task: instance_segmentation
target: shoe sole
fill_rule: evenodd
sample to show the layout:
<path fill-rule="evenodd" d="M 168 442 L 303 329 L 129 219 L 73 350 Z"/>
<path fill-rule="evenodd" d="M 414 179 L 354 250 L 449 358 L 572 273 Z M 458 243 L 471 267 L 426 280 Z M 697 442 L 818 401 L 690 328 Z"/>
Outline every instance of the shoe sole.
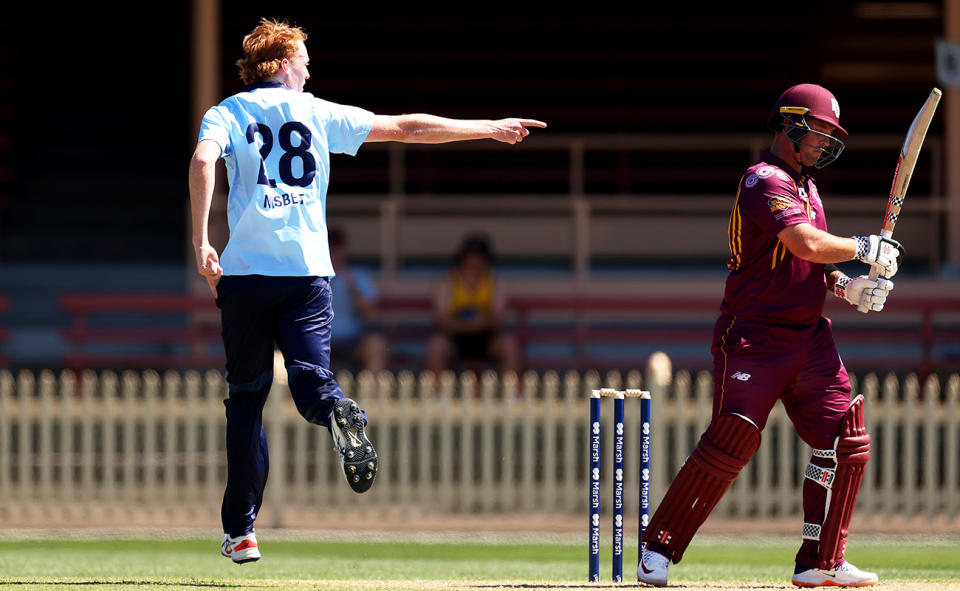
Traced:
<path fill-rule="evenodd" d="M 245 558 L 237 559 L 231 556 L 234 563 L 239 564 L 243 564 L 258 561 L 260 558 L 260 556 L 256 556 Z"/>
<path fill-rule="evenodd" d="M 809 583 L 805 582 L 791 581 L 794 586 L 807 588 L 818 587 L 864 587 L 876 585 L 878 581 L 857 583 L 839 583 L 831 581 L 826 581 L 822 583 Z"/>
<path fill-rule="evenodd" d="M 343 398 L 335 404 L 333 415 L 334 424 L 330 427 L 337 429 L 342 436 L 336 439 L 344 445 L 341 456 L 344 475 L 351 488 L 357 493 L 363 493 L 370 489 L 374 482 L 378 469 L 378 457 L 375 448 L 365 434 L 362 414 L 356 403 L 348 398 Z"/>

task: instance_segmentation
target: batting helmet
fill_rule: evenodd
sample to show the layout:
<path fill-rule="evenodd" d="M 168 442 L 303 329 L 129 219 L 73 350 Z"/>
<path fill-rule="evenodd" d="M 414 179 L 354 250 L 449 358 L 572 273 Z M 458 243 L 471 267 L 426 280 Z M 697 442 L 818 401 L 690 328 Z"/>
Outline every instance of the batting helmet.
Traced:
<path fill-rule="evenodd" d="M 768 129 L 777 132 L 784 132 L 793 143 L 798 151 L 804 137 L 812 133 L 829 139 L 825 145 L 816 145 L 821 151 L 821 155 L 814 166 L 819 169 L 836 160 L 844 150 L 845 145 L 839 138 L 811 129 L 805 118 L 810 117 L 827 123 L 835 127 L 835 133 L 845 137 L 849 134 L 839 123 L 839 104 L 833 94 L 824 87 L 813 84 L 799 84 L 785 90 L 772 109 L 768 121 Z"/>

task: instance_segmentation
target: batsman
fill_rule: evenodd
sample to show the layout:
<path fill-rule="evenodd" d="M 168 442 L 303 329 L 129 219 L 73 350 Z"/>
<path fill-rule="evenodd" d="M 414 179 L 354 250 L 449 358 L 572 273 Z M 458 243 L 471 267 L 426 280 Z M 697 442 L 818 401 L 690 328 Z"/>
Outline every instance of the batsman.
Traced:
<path fill-rule="evenodd" d="M 839 103 L 831 92 L 816 84 L 799 84 L 783 92 L 771 112 L 767 126 L 775 133 L 771 146 L 742 176 L 728 225 L 729 273 L 711 348 L 714 365 L 714 397 L 711 423 L 675 478 L 643 536 L 643 548 L 637 580 L 655 586 L 666 585 L 669 562 L 679 563 L 693 536 L 759 446 L 766 419 L 779 399 L 800 436 L 813 450 L 802 485 L 802 543 L 796 555 L 792 583 L 798 586 L 866 586 L 878 583 L 877 574 L 861 570 L 844 559 L 845 541 L 871 446 L 865 426 L 862 395 L 850 400 L 851 385 L 834 343 L 830 321 L 821 314 L 827 291 L 871 312 L 882 311 L 904 250 L 898 242 L 875 235 L 843 237 L 828 233 L 823 205 L 811 173 L 833 162 L 842 153 L 847 132 L 841 127 Z M 855 260 L 877 267 L 880 278 L 848 277 L 833 264 Z"/>

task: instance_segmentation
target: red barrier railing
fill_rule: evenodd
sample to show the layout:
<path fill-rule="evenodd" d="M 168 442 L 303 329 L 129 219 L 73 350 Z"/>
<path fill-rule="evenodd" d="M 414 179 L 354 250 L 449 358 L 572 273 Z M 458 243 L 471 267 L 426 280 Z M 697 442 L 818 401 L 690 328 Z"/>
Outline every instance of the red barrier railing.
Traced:
<path fill-rule="evenodd" d="M 508 305 L 513 314 L 515 334 L 525 367 L 585 369 L 623 369 L 644 367 L 647 359 L 629 350 L 628 346 L 647 355 L 663 343 L 698 345 L 707 353 L 712 326 L 718 307 L 717 299 L 671 297 L 576 295 L 544 296 L 511 296 Z M 565 343 L 573 345 L 573 356 L 540 355 L 534 358 L 527 354 L 535 343 Z M 700 367 L 710 363 L 708 354 L 701 356 L 695 354 L 681 355 L 675 353 L 671 358 L 681 365 L 693 364 Z M 601 343 L 618 346 L 622 351 L 593 352 L 590 346 Z M 664 318 L 672 318 L 683 323 L 664 324 Z M 691 316 L 699 320 L 690 322 Z"/>
<path fill-rule="evenodd" d="M 577 355 L 572 365 L 578 368 L 626 367 L 631 358 L 593 358 L 585 352 L 587 345 L 600 342 L 663 345 L 687 345 L 701 348 L 702 354 L 671 354 L 675 365 L 707 368 L 711 362 L 709 351 L 714 320 L 719 312 L 719 299 L 715 297 L 619 296 L 524 296 L 511 298 L 510 307 L 515 313 L 515 328 L 521 351 L 527 351 L 532 343 L 539 341 L 567 341 L 576 344 Z M 930 297 L 895 297 L 890 300 L 881 316 L 862 314 L 840 298 L 828 297 L 824 314 L 831 318 L 838 346 L 847 350 L 849 342 L 869 345 L 874 349 L 861 356 L 844 354 L 844 362 L 851 368 L 874 371 L 882 368 L 915 370 L 923 374 L 940 369 L 956 370 L 960 364 L 960 298 Z M 567 322 L 559 327 L 544 326 L 543 320 L 566 317 Z M 938 353 L 937 344 L 956 344 L 955 351 Z M 632 366 L 642 366 L 643 360 L 632 359 Z M 915 354 L 904 353 L 910 347 L 920 350 Z M 612 320 L 608 325 L 596 320 L 604 318 Z"/>
<path fill-rule="evenodd" d="M 720 301 L 715 297 L 532 295 L 511 296 L 508 305 L 514 333 L 524 357 L 525 368 L 594 369 L 642 367 L 646 361 L 637 357 L 638 350 L 674 349 L 671 357 L 677 367 L 707 368 L 710 364 L 709 347 Z M 159 294 L 133 295 L 72 294 L 61 297 L 61 308 L 73 316 L 71 325 L 62 335 L 76 347 L 65 363 L 72 368 L 116 366 L 167 367 L 223 367 L 218 311 L 210 298 Z M 905 297 L 891 299 L 882 315 L 863 315 L 837 298 L 828 298 L 825 313 L 833 319 L 837 341 L 842 350 L 849 351 L 851 342 L 862 346 L 863 356 L 844 352 L 844 360 L 851 369 L 913 369 L 920 372 L 960 368 L 960 298 L 929 298 Z M 388 340 L 425 342 L 432 330 L 431 297 L 415 296 L 384 296 L 379 303 L 380 326 Z M 533 347 L 545 344 L 571 345 L 573 354 L 529 354 Z M 152 317 L 150 322 L 129 322 L 121 325 L 90 322 L 94 316 L 114 319 L 125 316 L 141 320 Z M 152 353 L 134 352 L 128 345 L 152 345 L 166 351 Z M 174 326 L 158 324 L 157 315 L 174 314 Z M 606 345 L 608 352 L 597 352 L 598 345 Z M 113 349 L 96 351 L 98 344 Z M 955 343 L 957 348 L 939 347 Z"/>
<path fill-rule="evenodd" d="M 91 367 L 213 368 L 224 366 L 224 359 L 219 324 L 219 312 L 211 298 L 172 294 L 65 294 L 60 299 L 60 308 L 72 316 L 71 326 L 61 331 L 63 338 L 74 346 L 74 351 L 65 358 L 64 364 L 77 371 Z M 161 323 L 164 315 L 172 316 L 172 326 Z"/>

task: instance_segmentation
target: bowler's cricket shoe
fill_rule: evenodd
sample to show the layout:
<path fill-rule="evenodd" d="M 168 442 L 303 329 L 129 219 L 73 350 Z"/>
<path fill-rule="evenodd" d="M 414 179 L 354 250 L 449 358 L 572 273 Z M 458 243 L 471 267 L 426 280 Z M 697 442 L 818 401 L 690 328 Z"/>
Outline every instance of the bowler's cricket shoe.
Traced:
<path fill-rule="evenodd" d="M 665 586 L 667 583 L 667 579 L 669 560 L 666 556 L 651 550 L 644 548 L 642 552 L 640 563 L 637 570 L 637 581 L 654 586 Z"/>
<path fill-rule="evenodd" d="M 368 490 L 374 482 L 378 467 L 378 458 L 375 448 L 365 434 L 363 413 L 355 402 L 348 398 L 342 398 L 335 405 L 331 418 L 331 432 L 347 482 L 355 492 L 362 493 Z"/>
<path fill-rule="evenodd" d="M 221 554 L 226 557 L 230 558 L 236 563 L 240 564 L 259 560 L 261 556 L 255 535 L 252 532 L 243 536 L 236 537 L 234 538 L 225 533 L 221 546 Z"/>
<path fill-rule="evenodd" d="M 807 569 L 798 565 L 792 579 L 792 583 L 797 586 L 804 587 L 834 586 L 843 587 L 858 587 L 874 585 L 878 583 L 878 577 L 875 573 L 863 571 L 847 561 L 843 561 L 832 569 Z"/>

